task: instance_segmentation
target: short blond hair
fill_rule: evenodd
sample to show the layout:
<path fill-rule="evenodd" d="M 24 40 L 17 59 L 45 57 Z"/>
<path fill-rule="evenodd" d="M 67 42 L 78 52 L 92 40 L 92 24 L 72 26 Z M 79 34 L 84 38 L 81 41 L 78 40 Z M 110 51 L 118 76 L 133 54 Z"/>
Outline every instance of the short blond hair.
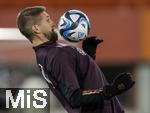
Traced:
<path fill-rule="evenodd" d="M 32 6 L 34 7 L 29 7 L 25 8 L 21 11 L 19 13 L 17 17 L 17 25 L 20 31 L 28 40 L 32 41 L 33 32 L 32 31 L 32 25 L 37 24 L 35 23 L 39 22 L 40 19 L 41 21 L 41 17 L 39 15 L 44 11 L 46 11 L 46 8 L 42 6 Z"/>

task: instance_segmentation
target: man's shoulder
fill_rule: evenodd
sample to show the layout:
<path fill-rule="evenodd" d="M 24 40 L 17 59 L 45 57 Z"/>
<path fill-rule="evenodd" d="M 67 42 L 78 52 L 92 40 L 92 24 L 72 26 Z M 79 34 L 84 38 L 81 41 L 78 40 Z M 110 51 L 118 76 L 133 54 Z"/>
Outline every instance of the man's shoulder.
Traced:
<path fill-rule="evenodd" d="M 64 54 L 65 55 L 66 54 L 67 55 L 73 52 L 74 49 L 75 48 L 67 44 L 61 43 L 57 43 L 57 45 L 53 47 L 50 51 L 51 51 L 57 54 Z"/>
<path fill-rule="evenodd" d="M 42 56 L 48 53 L 53 53 L 51 54 L 58 53 L 62 52 L 62 51 L 64 48 L 65 47 L 68 45 L 62 43 L 58 43 L 54 45 L 48 45 L 41 47 L 40 46 L 37 50 L 36 48 L 36 51 L 35 51 L 37 55 L 42 55 Z"/>
<path fill-rule="evenodd" d="M 37 57 L 41 59 L 45 59 L 44 58 L 48 57 L 48 59 L 52 59 L 49 61 L 55 60 L 59 60 L 68 59 L 66 58 L 77 56 L 75 55 L 76 53 L 76 48 L 63 43 L 57 43 L 54 45 L 50 45 L 43 47 L 39 48 L 36 52 Z"/>

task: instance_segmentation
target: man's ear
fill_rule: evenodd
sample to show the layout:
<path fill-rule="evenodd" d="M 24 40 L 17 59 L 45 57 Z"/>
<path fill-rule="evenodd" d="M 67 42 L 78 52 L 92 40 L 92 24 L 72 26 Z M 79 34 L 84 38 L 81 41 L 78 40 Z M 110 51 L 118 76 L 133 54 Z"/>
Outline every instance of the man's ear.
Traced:
<path fill-rule="evenodd" d="M 32 28 L 33 33 L 38 34 L 41 32 L 41 31 L 38 25 L 33 25 Z"/>

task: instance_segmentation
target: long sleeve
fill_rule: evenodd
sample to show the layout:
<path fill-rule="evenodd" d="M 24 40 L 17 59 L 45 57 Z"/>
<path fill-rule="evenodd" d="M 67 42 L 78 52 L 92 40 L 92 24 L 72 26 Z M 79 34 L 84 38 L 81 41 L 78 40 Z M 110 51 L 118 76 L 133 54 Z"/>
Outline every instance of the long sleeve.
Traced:
<path fill-rule="evenodd" d="M 51 69 L 54 76 L 57 80 L 59 88 L 64 97 L 65 97 L 72 107 L 83 107 L 99 105 L 103 106 L 103 101 L 104 101 L 102 93 L 98 92 L 97 93 L 97 89 L 92 89 L 94 90 L 90 92 L 86 91 L 82 91 L 80 88 L 76 74 L 75 70 L 75 59 L 70 58 L 68 54 L 64 52 L 61 52 L 59 55 L 59 56 L 56 56 L 51 66 Z M 60 55 L 62 57 L 59 57 Z"/>

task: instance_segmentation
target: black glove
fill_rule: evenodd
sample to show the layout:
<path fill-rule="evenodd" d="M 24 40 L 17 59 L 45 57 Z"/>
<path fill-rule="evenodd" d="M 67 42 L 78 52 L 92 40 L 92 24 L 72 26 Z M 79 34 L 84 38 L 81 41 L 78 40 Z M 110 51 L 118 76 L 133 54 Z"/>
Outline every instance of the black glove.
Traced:
<path fill-rule="evenodd" d="M 83 39 L 82 47 L 84 51 L 94 59 L 95 59 L 96 51 L 96 49 L 99 43 L 100 45 L 100 43 L 104 41 L 101 39 L 96 38 L 96 36 L 90 36 L 92 37 L 87 37 L 84 41 Z"/>
<path fill-rule="evenodd" d="M 113 83 L 104 87 L 103 90 L 104 97 L 107 99 L 109 99 L 114 96 L 118 95 L 130 89 L 135 83 L 136 82 L 132 80 L 131 75 L 130 73 L 123 73 L 119 74 L 114 80 Z"/>

